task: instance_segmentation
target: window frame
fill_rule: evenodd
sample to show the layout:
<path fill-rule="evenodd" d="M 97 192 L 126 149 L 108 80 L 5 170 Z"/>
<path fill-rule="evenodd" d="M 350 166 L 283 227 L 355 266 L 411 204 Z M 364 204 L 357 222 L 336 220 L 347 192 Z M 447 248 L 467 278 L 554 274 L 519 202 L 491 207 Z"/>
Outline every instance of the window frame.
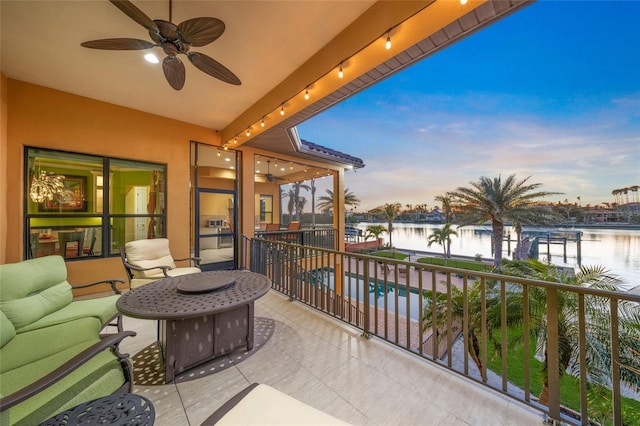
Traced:
<path fill-rule="evenodd" d="M 119 219 L 138 218 L 154 219 L 158 224 L 160 233 L 156 233 L 156 238 L 167 237 L 167 211 L 168 167 L 166 163 L 160 163 L 127 158 L 104 156 L 89 153 L 85 153 L 30 146 L 24 146 L 23 163 L 23 259 L 28 259 L 37 255 L 31 253 L 31 243 L 30 238 L 32 230 L 43 229 L 32 225 L 32 219 L 54 219 L 51 221 L 78 219 L 79 228 L 98 228 L 101 232 L 100 254 L 90 254 L 85 256 L 71 257 L 65 257 L 65 261 L 76 261 L 115 257 L 119 256 L 118 250 L 112 250 L 113 240 L 112 230 L 114 221 Z M 93 211 L 58 212 L 52 211 L 30 212 L 31 164 L 32 158 L 37 157 L 39 153 L 54 153 L 51 155 L 85 156 L 102 163 L 102 205 L 98 205 L 98 188 L 96 176 L 92 171 L 92 182 L 85 187 L 85 192 L 92 191 Z M 159 213 L 149 214 L 112 213 L 112 162 L 127 162 L 142 165 L 141 170 L 155 169 L 163 174 L 163 182 L 159 192 L 163 195 L 157 200 Z M 73 225 L 58 225 L 50 227 L 57 230 L 73 227 Z M 100 225 L 91 225 L 83 224 L 91 221 L 91 219 L 100 219 Z"/>

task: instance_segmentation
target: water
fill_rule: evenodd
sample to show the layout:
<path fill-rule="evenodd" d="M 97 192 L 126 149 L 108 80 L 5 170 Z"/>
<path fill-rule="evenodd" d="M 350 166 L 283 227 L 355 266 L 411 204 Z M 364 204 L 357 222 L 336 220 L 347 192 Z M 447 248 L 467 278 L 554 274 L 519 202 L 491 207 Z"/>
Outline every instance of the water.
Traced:
<path fill-rule="evenodd" d="M 369 290 L 369 301 L 372 306 L 377 302 L 378 309 L 384 309 L 385 298 L 388 312 L 395 313 L 396 293 L 397 291 L 398 309 L 398 315 L 405 317 L 407 316 L 407 293 L 406 288 L 400 286 L 396 289 L 393 283 L 388 282 L 385 289 L 384 281 L 380 280 L 376 283 L 374 279 L 369 279 L 368 292 Z M 363 289 L 364 279 L 354 274 L 345 273 L 344 284 L 345 291 L 352 298 L 363 302 L 364 298 Z M 417 321 L 419 310 L 419 294 L 417 289 L 410 289 L 409 300 L 409 317 Z M 329 286 L 330 290 L 334 290 L 334 273 L 333 269 L 326 269 L 314 271 L 322 274 L 322 282 Z"/>
<path fill-rule="evenodd" d="M 571 232 L 582 231 L 582 250 L 581 265 L 601 265 L 605 267 L 613 274 L 621 278 L 624 282 L 623 287 L 628 288 L 640 285 L 640 230 L 613 229 L 574 228 Z M 471 226 L 460 228 L 454 227 L 459 236 L 452 236 L 451 251 L 452 255 L 474 256 L 479 253 L 484 258 L 493 258 L 491 251 L 491 226 Z M 442 254 L 442 246 L 433 244 L 430 248 L 427 242 L 429 236 L 434 229 L 438 229 L 443 225 L 433 224 L 422 224 L 394 223 L 392 239 L 395 248 Z M 552 263 L 561 266 L 578 267 L 577 246 L 575 242 L 567 242 L 567 261 L 564 262 L 562 245 L 550 245 L 550 259 Z M 547 259 L 546 244 L 540 244 L 540 260 Z M 503 242 L 503 255 L 506 259 L 512 257 L 507 251 L 507 243 Z M 505 227 L 505 235 L 510 232 L 515 240 L 515 231 L 510 227 Z M 361 223 L 356 226 L 363 231 L 369 224 Z M 386 233 L 382 236 L 385 244 L 389 242 L 389 237 Z M 537 229 L 524 227 L 524 232 Z M 515 242 L 511 243 L 511 250 L 515 249 Z"/>

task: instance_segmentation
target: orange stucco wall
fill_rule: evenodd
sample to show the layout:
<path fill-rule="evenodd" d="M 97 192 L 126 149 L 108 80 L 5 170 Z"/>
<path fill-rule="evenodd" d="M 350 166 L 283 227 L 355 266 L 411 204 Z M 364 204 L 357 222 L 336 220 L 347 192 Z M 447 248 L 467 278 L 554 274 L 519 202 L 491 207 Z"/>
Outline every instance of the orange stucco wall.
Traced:
<path fill-rule="evenodd" d="M 175 258 L 187 257 L 189 253 L 190 195 L 190 140 L 215 145 L 221 144 L 219 134 L 214 130 L 71 94 L 11 79 L 6 79 L 2 76 L 0 118 L 2 125 L 0 136 L 2 147 L 0 198 L 3 204 L 0 222 L 0 233 L 7 231 L 2 237 L 3 248 L 0 263 L 22 261 L 23 245 L 23 155 L 25 146 L 31 146 L 167 164 L 167 234 Z M 108 277 L 126 277 L 119 257 L 78 262 L 68 262 L 69 280 L 74 284 Z"/>
<path fill-rule="evenodd" d="M 4 74 L 0 71 L 0 212 L 7 212 L 6 211 L 7 199 L 7 109 L 7 80 Z M 7 217 L 6 213 L 0 214 L 0 264 L 6 262 L 7 233 Z"/>

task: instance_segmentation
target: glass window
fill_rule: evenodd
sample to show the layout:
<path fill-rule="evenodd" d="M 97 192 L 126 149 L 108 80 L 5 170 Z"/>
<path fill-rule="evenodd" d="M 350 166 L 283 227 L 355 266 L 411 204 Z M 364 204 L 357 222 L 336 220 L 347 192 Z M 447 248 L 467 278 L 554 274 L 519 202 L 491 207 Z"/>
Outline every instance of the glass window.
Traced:
<path fill-rule="evenodd" d="M 268 195 L 260 194 L 260 222 L 273 223 L 273 195 Z"/>
<path fill-rule="evenodd" d="M 165 186 L 166 166 L 156 164 L 33 148 L 27 148 L 25 158 L 26 218 L 25 257 L 29 258 L 55 254 L 74 260 L 95 257 L 106 257 L 117 253 L 126 242 L 136 239 L 160 237 L 165 236 Z"/>

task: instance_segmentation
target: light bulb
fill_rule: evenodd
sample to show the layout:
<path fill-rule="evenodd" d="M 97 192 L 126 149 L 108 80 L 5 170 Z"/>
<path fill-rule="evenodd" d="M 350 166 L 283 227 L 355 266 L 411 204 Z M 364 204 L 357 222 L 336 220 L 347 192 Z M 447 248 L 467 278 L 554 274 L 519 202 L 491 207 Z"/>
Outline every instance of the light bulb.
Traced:
<path fill-rule="evenodd" d="M 343 78 L 344 73 L 343 72 L 342 65 L 340 65 L 338 73 L 338 77 L 341 78 Z"/>
<path fill-rule="evenodd" d="M 237 144 L 237 138 L 234 137 L 233 143 L 236 144 Z"/>
<path fill-rule="evenodd" d="M 261 127 L 264 127 L 265 125 L 264 119 L 262 119 L 261 122 Z"/>
<path fill-rule="evenodd" d="M 283 115 L 285 114 L 284 109 L 284 108 L 285 107 L 281 106 L 280 114 Z"/>
<path fill-rule="evenodd" d="M 228 149 L 227 145 L 224 145 L 224 150 L 227 151 Z"/>
<path fill-rule="evenodd" d="M 388 34 L 385 45 L 385 46 L 388 51 L 391 47 L 391 44 L 390 33 L 388 33 Z"/>
<path fill-rule="evenodd" d="M 465 5 L 467 2 L 467 0 L 460 0 L 460 4 L 463 5 Z"/>
<path fill-rule="evenodd" d="M 251 136 L 250 135 L 250 129 L 247 129 L 246 134 L 247 137 Z"/>
<path fill-rule="evenodd" d="M 159 59 L 152 53 L 148 53 L 144 55 L 145 60 L 151 63 L 155 64 L 159 63 Z"/>
<path fill-rule="evenodd" d="M 305 100 L 308 100 L 309 98 L 309 92 L 307 88 L 304 95 Z"/>

